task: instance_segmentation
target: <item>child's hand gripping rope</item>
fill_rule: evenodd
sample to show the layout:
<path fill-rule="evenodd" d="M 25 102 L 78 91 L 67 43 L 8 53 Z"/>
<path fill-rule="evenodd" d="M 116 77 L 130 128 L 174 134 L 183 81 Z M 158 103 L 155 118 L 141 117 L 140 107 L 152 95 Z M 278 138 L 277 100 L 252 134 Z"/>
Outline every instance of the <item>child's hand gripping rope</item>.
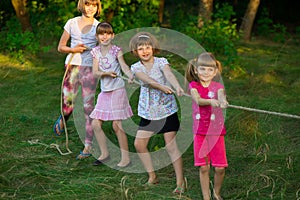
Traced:
<path fill-rule="evenodd" d="M 270 114 L 280 116 L 292 118 L 300 119 L 300 116 L 296 115 L 289 114 L 277 112 L 270 111 L 258 109 L 245 107 L 241 106 L 231 105 L 232 104 L 227 104 L 228 109 L 229 108 L 233 108 L 243 110 L 254 112 L 262 113 L 266 114 Z M 139 85 L 141 85 L 142 84 L 134 79 L 133 82 Z M 185 93 L 182 94 L 182 95 L 188 97 L 192 97 L 189 94 Z M 123 76 L 118 76 L 121 78 L 125 80 L 129 80 L 129 79 Z M 177 93 L 173 90 L 172 89 L 172 93 L 176 94 Z"/>

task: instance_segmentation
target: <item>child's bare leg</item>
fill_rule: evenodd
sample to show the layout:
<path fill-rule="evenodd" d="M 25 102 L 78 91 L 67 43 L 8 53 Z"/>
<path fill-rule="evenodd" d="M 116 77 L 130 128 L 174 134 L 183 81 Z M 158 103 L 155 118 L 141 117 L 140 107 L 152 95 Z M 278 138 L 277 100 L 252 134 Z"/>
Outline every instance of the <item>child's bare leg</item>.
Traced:
<path fill-rule="evenodd" d="M 165 133 L 164 136 L 166 147 L 167 150 L 172 162 L 176 176 L 176 182 L 177 186 L 182 187 L 184 184 L 183 166 L 182 161 L 181 154 L 177 146 L 176 139 L 176 132 L 167 132 L 169 133 Z"/>
<path fill-rule="evenodd" d="M 126 134 L 123 129 L 121 121 L 117 120 L 118 121 L 113 121 L 113 128 L 118 139 L 119 144 L 121 152 L 121 161 L 116 165 L 120 167 L 128 165 L 130 162 L 128 147 L 128 140 Z"/>
<path fill-rule="evenodd" d="M 200 183 L 202 191 L 203 199 L 204 200 L 210 200 L 210 195 L 211 197 L 210 193 L 209 180 L 210 182 L 209 177 L 210 166 L 208 165 L 204 166 L 201 166 L 199 170 L 200 178 Z"/>
<path fill-rule="evenodd" d="M 220 193 L 225 174 L 225 168 L 221 167 L 217 167 L 215 168 L 214 183 L 214 197 L 217 199 L 221 197 Z"/>
<path fill-rule="evenodd" d="M 136 138 L 134 142 L 135 147 L 142 162 L 146 171 L 148 172 L 148 183 L 155 183 L 157 182 L 157 178 L 155 173 L 154 170 L 151 157 L 147 147 L 149 141 L 151 136 L 152 136 L 153 132 L 139 130 L 137 133 Z"/>
<path fill-rule="evenodd" d="M 104 132 L 102 128 L 102 123 L 104 123 L 100 120 L 95 119 L 92 121 L 92 125 L 95 135 L 97 141 L 101 151 L 101 155 L 98 159 L 98 160 L 102 160 L 108 157 L 109 155 L 106 142 L 106 137 Z"/>

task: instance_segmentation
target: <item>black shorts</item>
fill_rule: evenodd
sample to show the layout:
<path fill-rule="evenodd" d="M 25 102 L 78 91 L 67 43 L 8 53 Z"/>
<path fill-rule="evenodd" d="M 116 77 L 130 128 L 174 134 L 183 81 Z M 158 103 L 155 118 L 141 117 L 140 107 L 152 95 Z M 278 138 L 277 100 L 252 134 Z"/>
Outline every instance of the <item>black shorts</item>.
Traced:
<path fill-rule="evenodd" d="M 179 130 L 180 124 L 178 117 L 177 112 L 171 115 L 166 118 L 158 120 L 150 120 L 143 118 L 141 118 L 139 125 L 138 130 L 150 131 L 155 133 L 163 133 L 175 131 L 176 132 Z"/>

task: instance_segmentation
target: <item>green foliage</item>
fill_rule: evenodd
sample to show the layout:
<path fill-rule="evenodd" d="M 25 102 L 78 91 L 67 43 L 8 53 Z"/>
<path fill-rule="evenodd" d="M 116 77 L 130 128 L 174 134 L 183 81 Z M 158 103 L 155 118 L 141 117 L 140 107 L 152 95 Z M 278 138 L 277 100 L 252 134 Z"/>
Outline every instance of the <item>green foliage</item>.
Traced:
<path fill-rule="evenodd" d="M 31 19 L 30 18 L 33 29 L 32 33 L 31 31 L 22 32 L 21 27 L 19 21 L 15 16 L 11 17 L 7 22 L 6 20 L 5 26 L 0 33 L 0 41 L 3 45 L 0 47 L 0 51 L 11 55 L 16 58 L 21 62 L 25 62 L 26 58 L 36 54 L 41 51 L 46 51 L 53 47 L 57 45 L 58 40 L 63 31 L 63 25 L 69 18 L 74 17 L 74 13 L 76 13 L 77 4 L 73 1 L 69 2 L 60 0 L 49 0 L 47 4 L 36 1 L 30 1 L 31 5 L 28 6 Z M 55 20 L 53 20 L 53 16 L 55 16 Z"/>
<path fill-rule="evenodd" d="M 216 54 L 223 55 L 227 58 L 224 62 L 225 65 L 232 63 L 236 59 L 237 55 L 235 44 L 239 39 L 236 26 L 236 21 L 233 17 L 235 13 L 230 5 L 226 4 L 222 6 L 216 5 L 216 11 L 213 16 L 213 20 L 205 23 L 203 27 L 199 28 L 197 26 L 198 19 L 197 16 L 190 15 L 186 15 L 185 11 L 179 9 L 172 21 L 172 28 L 173 28 L 190 36 L 200 43 L 204 48 L 208 51 L 214 52 Z"/>
<path fill-rule="evenodd" d="M 276 42 L 285 42 L 287 37 L 289 36 L 289 35 L 285 26 L 281 24 L 277 23 L 274 23 L 272 19 L 269 17 L 269 13 L 267 9 L 264 8 L 261 15 L 257 21 L 256 33 L 261 36 L 268 37 L 272 36 L 273 40 Z"/>
<path fill-rule="evenodd" d="M 22 32 L 21 27 L 21 26 L 16 18 L 17 17 L 14 17 L 6 23 L 6 27 L 0 33 L 0 41 L 2 45 L 0 47 L 0 51 L 5 52 L 11 55 L 16 58 L 21 62 L 25 62 L 25 56 L 28 55 L 32 54 L 36 54 L 40 49 L 39 43 L 36 40 L 35 34 L 32 32 L 28 31 Z"/>
<path fill-rule="evenodd" d="M 77 10 L 77 4 L 73 1 L 51 0 L 47 4 L 39 3 L 39 1 L 31 1 L 30 12 L 32 26 L 34 27 L 34 32 L 36 33 L 39 40 L 42 40 L 49 44 L 54 40 L 56 44 L 59 38 L 63 31 L 63 27 L 67 20 L 73 17 L 77 14 L 80 14 Z M 55 18 L 52 17 L 55 16 Z"/>
<path fill-rule="evenodd" d="M 146 27 L 157 26 L 158 22 L 158 17 L 157 17 L 159 2 L 158 0 L 139 0 L 135 1 L 131 0 L 123 0 L 121 1 L 103 1 L 103 8 L 104 12 L 108 12 L 109 8 L 110 9 L 114 10 L 114 16 L 111 23 L 114 27 L 116 33 L 120 33 L 120 32 L 139 27 Z"/>
<path fill-rule="evenodd" d="M 2 45 L 0 51 L 13 55 L 21 60 L 25 59 L 24 54 L 36 54 L 41 48 L 42 45 L 45 50 L 56 47 L 59 38 L 63 31 L 63 27 L 67 20 L 75 16 L 80 14 L 77 10 L 77 0 L 57 0 L 39 1 L 33 0 L 28 2 L 29 13 L 31 17 L 30 21 L 33 28 L 33 32 L 27 32 L 23 33 L 17 18 L 15 17 L 10 18 L 5 24 L 0 33 Z M 106 1 L 102 1 L 103 11 L 101 18 L 104 18 L 104 13 L 110 9 L 114 9 L 114 17 L 112 23 L 117 33 L 130 29 L 141 27 L 156 26 L 158 21 L 157 16 L 159 0 L 148 0 L 144 1 L 140 0 L 122 0 Z"/>
<path fill-rule="evenodd" d="M 297 26 L 295 29 L 295 31 L 298 36 L 300 36 L 300 26 Z"/>

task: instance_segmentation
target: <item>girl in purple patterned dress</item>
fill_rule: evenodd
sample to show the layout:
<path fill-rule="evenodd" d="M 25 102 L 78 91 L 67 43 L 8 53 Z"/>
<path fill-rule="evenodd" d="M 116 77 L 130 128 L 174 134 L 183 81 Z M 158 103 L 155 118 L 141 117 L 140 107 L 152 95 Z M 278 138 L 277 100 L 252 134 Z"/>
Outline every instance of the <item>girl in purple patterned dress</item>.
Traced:
<path fill-rule="evenodd" d="M 101 92 L 98 96 L 97 103 L 90 116 L 93 120 L 92 125 L 95 135 L 101 151 L 101 154 L 98 159 L 94 162 L 94 166 L 101 165 L 110 158 L 106 143 L 106 137 L 102 128 L 103 121 L 112 121 L 114 131 L 117 137 L 121 151 L 121 160 L 116 166 L 123 168 L 127 166 L 131 163 L 129 157 L 127 136 L 122 127 L 122 120 L 129 118 L 133 115 L 128 99 L 125 88 L 125 84 L 122 78 L 120 78 L 121 70 L 129 77 L 130 82 L 134 79 L 131 72 L 124 60 L 121 48 L 111 43 L 111 42 L 114 37 L 113 27 L 107 22 L 102 22 L 97 26 L 96 33 L 96 38 L 98 39 L 99 45 L 92 49 L 91 53 L 93 57 L 93 73 L 95 77 L 100 78 L 101 84 Z"/>

